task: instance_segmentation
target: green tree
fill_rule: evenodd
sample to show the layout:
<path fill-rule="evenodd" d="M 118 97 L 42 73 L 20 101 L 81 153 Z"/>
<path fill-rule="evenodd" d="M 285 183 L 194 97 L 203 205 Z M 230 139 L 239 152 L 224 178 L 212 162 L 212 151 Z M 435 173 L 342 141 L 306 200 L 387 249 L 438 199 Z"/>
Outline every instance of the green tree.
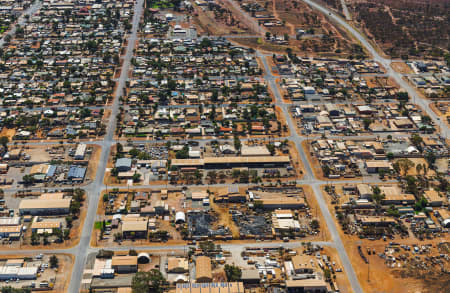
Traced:
<path fill-rule="evenodd" d="M 409 170 L 415 166 L 414 162 L 406 158 L 401 158 L 403 159 L 398 160 L 399 167 L 403 170 L 404 176 L 406 176 Z"/>
<path fill-rule="evenodd" d="M 153 269 L 147 272 L 137 272 L 134 276 L 132 280 L 132 293 L 162 293 L 163 291 L 163 286 L 165 286 L 167 282 L 160 271 L 156 269 Z"/>
<path fill-rule="evenodd" d="M 10 139 L 6 136 L 1 136 L 0 139 L 0 143 L 4 148 L 6 150 L 8 149 L 7 144 L 8 146 L 9 140 Z"/>
<path fill-rule="evenodd" d="M 24 175 L 22 179 L 24 185 L 27 186 L 32 185 L 34 182 L 34 177 L 32 175 L 28 174 L 26 175 Z"/>
<path fill-rule="evenodd" d="M 434 165 L 436 161 L 436 156 L 434 152 L 430 151 L 428 151 L 424 156 L 425 159 L 430 167 Z"/>
<path fill-rule="evenodd" d="M 121 143 L 117 143 L 116 146 L 116 152 L 119 153 L 123 152 L 123 145 Z"/>
<path fill-rule="evenodd" d="M 272 156 L 275 154 L 275 145 L 271 144 L 267 144 L 266 146 Z"/>
<path fill-rule="evenodd" d="M 57 268 L 58 266 L 58 262 L 59 262 L 57 257 L 56 255 L 52 255 L 49 260 L 50 266 L 52 268 Z"/>
<path fill-rule="evenodd" d="M 370 125 L 372 122 L 372 120 L 368 118 L 364 118 L 363 121 L 365 131 L 366 130 L 368 130 Z"/>
<path fill-rule="evenodd" d="M 78 214 L 80 211 L 80 207 L 81 207 L 80 203 L 76 201 L 72 201 L 70 207 L 70 211 L 72 215 L 78 215 Z"/>
<path fill-rule="evenodd" d="M 422 170 L 422 165 L 421 164 L 417 164 L 416 167 L 417 176 L 418 174 L 419 176 Z"/>
<path fill-rule="evenodd" d="M 184 145 L 182 149 L 176 152 L 176 158 L 179 159 L 187 159 L 189 156 L 189 149 L 188 145 Z"/>
<path fill-rule="evenodd" d="M 331 278 L 331 273 L 329 269 L 325 269 L 324 272 L 324 276 L 326 280 L 330 280 Z"/>
<path fill-rule="evenodd" d="M 237 266 L 231 265 L 226 264 L 224 268 L 227 278 L 228 281 L 231 282 L 239 281 L 241 279 L 242 273 L 241 269 Z"/>
<path fill-rule="evenodd" d="M 411 143 L 416 147 L 416 148 L 421 149 L 421 144 L 423 141 L 422 137 L 420 135 L 416 134 L 412 134 L 410 138 Z"/>
<path fill-rule="evenodd" d="M 388 216 L 395 217 L 399 217 L 400 215 L 400 214 L 397 208 L 393 205 L 391 205 L 387 211 L 386 211 Z"/>
<path fill-rule="evenodd" d="M 35 232 L 33 232 L 31 236 L 31 244 L 34 245 L 38 245 L 39 243 L 39 235 Z"/>
<path fill-rule="evenodd" d="M 385 195 L 381 193 L 380 187 L 376 186 L 373 188 L 372 200 L 378 204 L 385 198 Z"/>
<path fill-rule="evenodd" d="M 318 220 L 316 219 L 315 219 L 311 221 L 311 228 L 314 230 L 316 230 L 320 228 L 320 224 Z"/>
<path fill-rule="evenodd" d="M 134 183 L 136 183 L 140 181 L 141 176 L 142 175 L 136 172 L 133 174 L 133 175 L 132 179 Z"/>
<path fill-rule="evenodd" d="M 240 139 L 239 140 L 238 136 L 234 136 L 234 146 L 237 151 L 239 151 L 240 150 L 242 145 Z"/>
<path fill-rule="evenodd" d="M 331 173 L 331 169 L 328 165 L 324 165 L 323 167 L 322 165 L 322 170 L 325 177 L 329 177 L 330 173 Z"/>
<path fill-rule="evenodd" d="M 415 210 L 419 212 L 424 210 L 424 209 L 427 205 L 428 204 L 427 200 L 423 197 L 421 197 L 421 199 L 415 203 Z"/>

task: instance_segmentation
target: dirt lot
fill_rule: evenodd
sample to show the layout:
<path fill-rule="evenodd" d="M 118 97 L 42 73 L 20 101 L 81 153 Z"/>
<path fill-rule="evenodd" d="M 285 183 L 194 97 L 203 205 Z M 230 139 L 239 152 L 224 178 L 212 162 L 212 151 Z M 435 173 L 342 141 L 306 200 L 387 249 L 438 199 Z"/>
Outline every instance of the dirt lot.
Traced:
<path fill-rule="evenodd" d="M 94 180 L 96 176 L 98 165 L 100 160 L 101 152 L 101 147 L 97 145 L 94 145 L 93 148 L 92 154 L 90 155 L 89 162 L 86 174 L 86 178 L 92 180 Z"/>
<path fill-rule="evenodd" d="M 407 175 L 416 176 L 418 175 L 415 165 L 416 166 L 419 164 L 423 165 L 424 163 L 427 167 L 427 176 L 429 177 L 433 177 L 436 173 L 434 170 L 430 169 L 428 164 L 425 159 L 421 158 L 408 158 L 409 160 L 413 162 L 415 166 L 414 167 L 410 168 L 408 171 Z M 420 173 L 423 174 L 423 171 Z M 397 161 L 399 160 L 394 160 Z"/>
<path fill-rule="evenodd" d="M 377 240 L 373 241 L 366 239 L 360 239 L 356 236 L 345 234 L 340 225 L 336 219 L 335 223 L 348 254 L 353 267 L 356 273 L 364 292 L 374 293 L 379 292 L 443 292 L 439 290 L 441 285 L 449 281 L 441 280 L 436 284 L 426 278 L 420 277 L 420 274 L 415 275 L 418 277 L 404 277 L 405 270 L 401 269 L 392 269 L 387 266 L 382 258 L 377 255 L 383 253 L 385 246 L 389 243 L 382 240 Z M 405 239 L 396 238 L 394 242 L 411 246 L 418 243 L 418 239 L 412 237 Z M 327 195 L 323 185 L 321 188 L 324 194 L 330 212 L 335 216 L 335 211 L 334 207 L 331 203 L 331 197 Z M 443 240 L 437 237 L 436 239 L 420 242 L 420 246 L 429 243 L 435 245 Z M 358 252 L 358 245 L 362 246 L 362 250 L 369 261 L 369 265 L 366 264 Z M 370 248 L 371 251 L 375 250 L 375 254 L 368 255 L 367 248 Z"/>
<path fill-rule="evenodd" d="M 449 24 L 445 17 L 449 12 L 448 1 L 436 0 L 431 1 L 411 0 L 407 1 L 387 0 L 383 1 L 371 0 L 352 0 L 347 2 L 347 6 L 353 17 L 355 26 L 359 26 L 368 35 L 368 39 L 372 39 L 383 49 L 385 53 L 395 58 L 400 57 L 404 57 L 412 59 L 422 59 L 443 57 L 445 52 L 444 48 L 448 48 L 449 37 L 447 33 Z"/>
<path fill-rule="evenodd" d="M 402 74 L 410 74 L 414 73 L 412 69 L 404 62 L 392 62 L 392 66 L 394 70 Z"/>
<path fill-rule="evenodd" d="M 302 56 L 306 54 L 310 57 L 324 57 L 337 58 L 341 56 L 331 50 L 324 50 L 320 43 L 320 39 L 313 37 L 305 38 L 298 40 L 291 38 L 288 45 L 283 45 L 274 43 L 265 39 L 265 36 L 260 38 L 229 38 L 230 41 L 242 46 L 248 47 L 260 50 L 268 53 L 272 53 L 285 54 L 287 49 L 290 48 L 294 54 Z"/>
<path fill-rule="evenodd" d="M 325 221 L 323 215 L 320 210 L 320 208 L 316 200 L 316 198 L 312 189 L 311 186 L 307 185 L 303 185 L 302 187 L 304 190 L 306 198 L 306 200 L 310 209 L 310 213 L 312 214 L 314 218 L 318 218 L 320 226 L 320 234 L 316 235 L 314 239 L 322 241 L 326 241 L 331 240 L 331 236 L 328 229 L 325 225 Z"/>
<path fill-rule="evenodd" d="M 8 137 L 11 142 L 14 136 L 16 132 L 16 130 L 14 129 L 9 129 L 5 127 L 1 130 L 0 135 L 0 136 L 4 136 Z"/>
<path fill-rule="evenodd" d="M 305 171 L 304 165 L 303 164 L 299 156 L 299 153 L 297 147 L 293 142 L 289 141 L 288 144 L 290 148 L 291 151 L 290 152 L 292 160 L 293 164 L 294 162 L 294 167 L 297 173 L 298 179 L 302 179 L 304 175 Z"/>
<path fill-rule="evenodd" d="M 395 81 L 390 78 L 384 77 L 379 77 L 367 76 L 363 76 L 364 80 L 367 82 L 367 86 L 370 88 L 379 87 L 388 88 L 393 88 L 398 89 L 399 87 L 395 82 Z"/>
<path fill-rule="evenodd" d="M 198 33 L 202 34 L 215 35 L 225 35 L 246 33 L 250 32 L 247 26 L 237 18 L 236 14 L 233 14 L 231 10 L 223 5 L 223 3 L 217 2 L 222 7 L 223 11 L 216 13 L 207 9 L 203 12 L 202 8 L 194 4 L 193 22 L 195 23 L 198 30 Z"/>
<path fill-rule="evenodd" d="M 279 34 L 288 33 L 291 35 L 295 35 L 297 28 L 306 31 L 311 29 L 314 30 L 313 34 L 320 35 L 322 34 L 331 36 L 331 40 L 327 41 L 318 39 L 317 45 L 320 52 L 333 52 L 337 55 L 351 54 L 351 37 L 344 31 L 343 31 L 332 23 L 322 14 L 310 8 L 309 6 L 302 2 L 283 0 L 268 0 L 269 5 L 267 5 L 268 11 L 272 13 L 276 18 L 285 23 L 285 27 L 275 29 L 274 32 Z M 301 49 L 303 51 L 316 51 L 310 49 L 312 48 L 307 46 Z M 299 45 L 302 46 L 308 43 L 302 40 Z M 320 50 L 324 47 L 327 47 L 327 50 Z M 340 52 L 335 50 L 340 50 Z"/>
<path fill-rule="evenodd" d="M 438 115 L 443 123 L 446 123 L 449 127 L 450 123 L 449 121 L 450 117 L 450 102 L 433 102 L 435 103 L 430 103 L 430 107 L 434 113 L 435 112 Z"/>

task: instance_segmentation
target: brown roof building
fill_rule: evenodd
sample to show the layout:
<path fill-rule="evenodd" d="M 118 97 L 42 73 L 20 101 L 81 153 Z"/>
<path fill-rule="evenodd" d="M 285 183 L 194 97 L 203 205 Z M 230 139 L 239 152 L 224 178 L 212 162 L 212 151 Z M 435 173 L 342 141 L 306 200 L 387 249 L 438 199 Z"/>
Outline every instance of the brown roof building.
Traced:
<path fill-rule="evenodd" d="M 138 257 L 136 256 L 114 256 L 112 257 L 112 261 L 111 263 L 112 267 L 116 273 L 132 273 L 137 272 L 138 266 Z"/>
<path fill-rule="evenodd" d="M 212 269 L 211 260 L 209 257 L 205 256 L 198 256 L 196 260 L 196 282 L 199 283 L 208 283 L 212 281 Z"/>

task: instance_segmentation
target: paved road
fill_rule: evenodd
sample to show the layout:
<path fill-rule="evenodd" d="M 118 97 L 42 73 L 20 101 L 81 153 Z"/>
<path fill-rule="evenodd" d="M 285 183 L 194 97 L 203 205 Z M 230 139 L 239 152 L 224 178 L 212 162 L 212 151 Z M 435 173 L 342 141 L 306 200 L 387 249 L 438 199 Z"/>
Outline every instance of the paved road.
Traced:
<path fill-rule="evenodd" d="M 110 148 L 113 142 L 113 138 L 115 130 L 117 113 L 119 112 L 119 99 L 123 92 L 126 82 L 135 43 L 137 40 L 137 31 L 140 19 L 143 12 L 143 4 L 144 0 L 138 0 L 135 6 L 132 24 L 132 32 L 128 39 L 127 49 L 123 61 L 122 69 L 113 103 L 111 117 L 107 127 L 107 132 L 104 138 L 100 160 L 94 182 L 87 187 L 88 201 L 88 209 L 81 236 L 80 243 L 74 250 L 74 254 L 76 257 L 69 288 L 69 292 L 79 292 L 80 288 L 85 264 L 90 246 L 90 241 L 96 217 L 96 213 L 101 191 L 103 188 L 103 180 L 110 151 Z"/>
<path fill-rule="evenodd" d="M 429 108 L 430 101 L 421 97 L 409 83 L 403 79 L 403 75 L 395 71 L 391 66 L 392 60 L 382 57 L 367 39 L 364 35 L 331 10 L 312 0 L 301 0 L 312 7 L 328 16 L 331 19 L 343 27 L 355 37 L 368 52 L 372 55 L 374 60 L 381 64 L 387 71 L 387 75 L 393 79 L 400 87 L 408 93 L 412 101 L 420 106 L 435 123 L 441 127 L 441 135 L 446 138 L 449 138 L 450 134 L 448 126 L 444 123 L 440 123 L 440 118 Z"/>

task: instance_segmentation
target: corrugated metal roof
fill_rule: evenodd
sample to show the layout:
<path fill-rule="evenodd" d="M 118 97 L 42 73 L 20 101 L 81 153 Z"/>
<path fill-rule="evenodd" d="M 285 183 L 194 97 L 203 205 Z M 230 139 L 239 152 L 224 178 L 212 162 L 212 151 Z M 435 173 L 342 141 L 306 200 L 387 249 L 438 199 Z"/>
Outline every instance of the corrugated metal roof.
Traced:
<path fill-rule="evenodd" d="M 81 179 L 85 177 L 86 169 L 87 168 L 83 167 L 72 165 L 69 170 L 68 174 L 68 178 L 70 179 L 75 178 L 81 178 Z"/>
<path fill-rule="evenodd" d="M 56 169 L 56 165 L 50 165 L 50 167 L 48 168 L 46 176 L 49 177 L 53 177 L 55 175 Z"/>

